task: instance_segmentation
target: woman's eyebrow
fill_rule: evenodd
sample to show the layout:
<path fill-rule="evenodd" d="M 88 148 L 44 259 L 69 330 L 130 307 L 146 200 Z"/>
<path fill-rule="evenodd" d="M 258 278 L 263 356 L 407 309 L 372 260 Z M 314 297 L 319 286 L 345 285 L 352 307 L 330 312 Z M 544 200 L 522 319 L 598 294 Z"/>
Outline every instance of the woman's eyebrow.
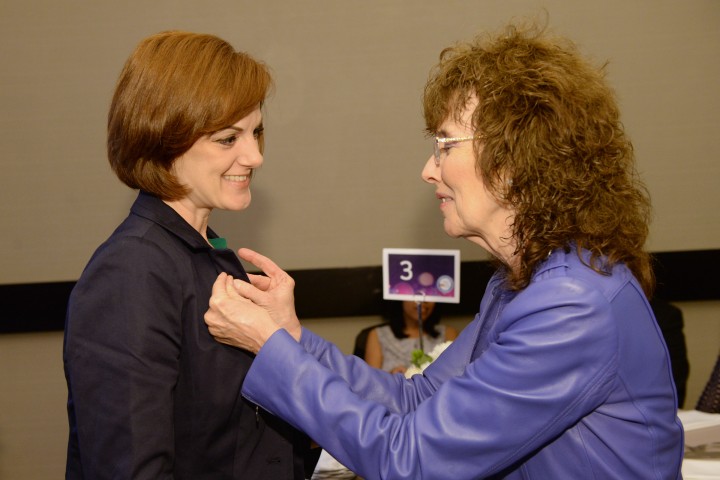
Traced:
<path fill-rule="evenodd" d="M 226 130 L 232 130 L 236 132 L 240 133 L 246 130 L 245 128 L 236 126 L 237 125 L 229 125 L 227 126 L 222 128 L 216 131 L 218 132 L 222 132 Z M 253 131 L 259 129 L 264 129 L 264 126 L 262 121 L 260 121 L 258 125 L 252 128 Z"/>

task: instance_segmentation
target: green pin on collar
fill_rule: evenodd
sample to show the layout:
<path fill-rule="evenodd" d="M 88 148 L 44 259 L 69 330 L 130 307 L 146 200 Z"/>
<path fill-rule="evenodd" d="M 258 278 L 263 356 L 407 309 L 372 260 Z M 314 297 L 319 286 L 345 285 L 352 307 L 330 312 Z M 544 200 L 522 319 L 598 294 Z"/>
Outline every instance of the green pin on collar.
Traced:
<path fill-rule="evenodd" d="M 225 238 L 219 237 L 217 238 L 211 238 L 209 239 L 209 243 L 211 244 L 214 249 L 226 249 L 227 247 L 227 242 Z"/>

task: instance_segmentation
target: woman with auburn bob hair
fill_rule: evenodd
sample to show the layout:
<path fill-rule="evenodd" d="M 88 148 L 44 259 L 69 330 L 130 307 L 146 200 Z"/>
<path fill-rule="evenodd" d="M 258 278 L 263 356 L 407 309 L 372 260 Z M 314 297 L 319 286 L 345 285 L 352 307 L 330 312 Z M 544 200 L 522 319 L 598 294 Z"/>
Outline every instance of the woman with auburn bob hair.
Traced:
<path fill-rule="evenodd" d="M 423 168 L 422 178 L 434 187 L 444 219 L 444 229 L 450 236 L 469 240 L 494 255 L 498 270 L 488 283 L 476 317 L 427 369 L 408 380 L 370 367 L 300 326 L 292 307 L 293 280 L 266 257 L 245 249 L 240 255 L 269 274 L 244 283 L 222 273 L 214 285 L 206 322 L 216 339 L 258 353 L 242 387 L 244 396 L 308 433 L 337 460 L 366 479 L 601 479 L 679 479 L 684 444 L 667 350 L 647 299 L 653 283 L 648 254 L 644 250 L 650 207 L 646 191 L 636 176 L 632 148 L 623 130 L 615 99 L 600 70 L 589 65 L 569 42 L 533 28 L 508 28 L 499 35 L 486 36 L 445 49 L 427 84 L 424 97 L 426 128 L 433 137 L 433 152 Z"/>
<path fill-rule="evenodd" d="M 250 184 L 254 171 L 263 164 L 263 128 L 261 107 L 273 83 L 267 67 L 215 36 L 175 31 L 156 34 L 143 40 L 128 59 L 118 81 L 109 114 L 107 146 L 110 164 L 121 181 L 140 192 L 126 219 L 95 252 L 70 296 L 65 329 L 64 362 L 69 395 L 68 412 L 70 427 L 66 477 L 73 479 L 131 478 L 197 479 L 202 478 L 303 480 L 303 457 L 307 444 L 306 437 L 241 396 L 241 384 L 254 358 L 251 353 L 213 341 L 203 321 L 213 282 L 221 271 L 240 279 L 248 279 L 238 258 L 207 224 L 213 208 L 240 211 L 251 203 Z"/>

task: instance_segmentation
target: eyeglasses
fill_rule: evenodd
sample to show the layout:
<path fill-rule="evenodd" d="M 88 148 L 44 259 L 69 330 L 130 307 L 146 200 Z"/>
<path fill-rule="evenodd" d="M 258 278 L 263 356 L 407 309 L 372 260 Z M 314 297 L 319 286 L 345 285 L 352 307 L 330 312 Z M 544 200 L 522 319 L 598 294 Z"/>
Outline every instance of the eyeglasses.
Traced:
<path fill-rule="evenodd" d="M 434 137 L 434 160 L 436 167 L 439 167 L 441 160 L 443 156 L 447 155 L 447 147 L 441 147 L 440 144 L 455 143 L 468 141 L 473 140 L 478 136 L 469 136 L 467 137 L 444 137 L 446 138 L 438 137 Z"/>

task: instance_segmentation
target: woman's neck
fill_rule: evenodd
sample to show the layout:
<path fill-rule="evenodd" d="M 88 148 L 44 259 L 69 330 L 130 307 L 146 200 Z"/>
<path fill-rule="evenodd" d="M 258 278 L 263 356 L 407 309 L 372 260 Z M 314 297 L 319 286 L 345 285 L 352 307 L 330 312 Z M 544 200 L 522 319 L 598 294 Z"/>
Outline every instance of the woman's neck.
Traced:
<path fill-rule="evenodd" d="M 205 240 L 208 241 L 207 234 L 207 228 L 211 209 L 202 209 L 195 207 L 190 200 L 186 198 L 172 201 L 164 200 L 164 202 L 174 210 L 189 224 L 202 235 Z"/>
<path fill-rule="evenodd" d="M 413 337 L 419 335 L 419 327 L 418 322 L 414 319 L 409 317 L 405 317 L 405 326 L 404 331 L 408 336 Z"/>

